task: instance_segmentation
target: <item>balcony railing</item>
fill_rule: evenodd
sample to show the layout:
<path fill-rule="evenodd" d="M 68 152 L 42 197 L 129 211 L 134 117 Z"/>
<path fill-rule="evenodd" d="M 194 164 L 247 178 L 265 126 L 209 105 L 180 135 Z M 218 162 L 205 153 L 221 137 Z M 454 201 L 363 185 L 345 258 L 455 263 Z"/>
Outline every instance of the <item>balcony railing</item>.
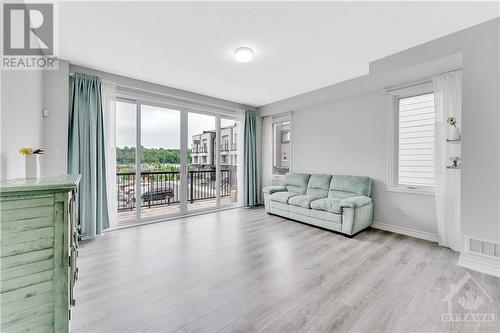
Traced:
<path fill-rule="evenodd" d="M 176 204 L 180 203 L 180 172 L 176 171 L 172 172 L 157 171 L 159 172 L 141 172 L 141 207 L 147 207 Z M 188 183 L 188 201 L 192 203 L 197 200 L 211 199 L 216 197 L 216 170 L 203 170 L 201 171 L 189 171 L 187 179 Z M 117 189 L 117 205 L 118 211 L 136 208 L 135 188 L 136 184 L 136 177 L 134 172 L 117 173 L 116 187 Z M 235 185 L 235 179 L 231 170 L 221 170 L 220 193 L 221 197 L 230 196 L 231 185 Z"/>
<path fill-rule="evenodd" d="M 191 153 L 194 154 L 204 153 L 208 153 L 208 147 L 199 147 L 193 146 L 191 149 Z"/>

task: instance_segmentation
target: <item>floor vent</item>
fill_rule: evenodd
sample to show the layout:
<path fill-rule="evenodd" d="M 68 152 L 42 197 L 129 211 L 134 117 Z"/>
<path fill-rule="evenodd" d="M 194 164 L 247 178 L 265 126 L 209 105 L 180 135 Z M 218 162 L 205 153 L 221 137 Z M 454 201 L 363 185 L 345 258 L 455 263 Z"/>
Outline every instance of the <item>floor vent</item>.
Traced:
<path fill-rule="evenodd" d="M 469 237 L 468 242 L 468 247 L 470 252 L 488 256 L 500 258 L 500 244 L 495 243 L 487 241 L 474 239 Z"/>

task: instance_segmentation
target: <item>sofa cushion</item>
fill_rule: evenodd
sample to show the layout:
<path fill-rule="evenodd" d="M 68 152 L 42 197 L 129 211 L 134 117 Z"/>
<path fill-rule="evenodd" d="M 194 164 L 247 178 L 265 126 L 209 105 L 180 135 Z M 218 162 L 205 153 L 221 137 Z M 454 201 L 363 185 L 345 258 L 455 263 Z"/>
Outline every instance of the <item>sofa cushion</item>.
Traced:
<path fill-rule="evenodd" d="M 291 197 L 288 201 L 289 205 L 299 206 L 305 208 L 311 208 L 310 203 L 313 201 L 318 199 L 318 197 L 311 195 L 296 195 L 298 196 Z"/>
<path fill-rule="evenodd" d="M 323 199 L 318 199 L 313 201 L 310 203 L 310 207 L 315 210 L 318 210 L 325 211 L 338 214 L 342 214 L 342 209 L 340 204 L 342 200 L 343 199 L 335 198 L 321 198 Z"/>
<path fill-rule="evenodd" d="M 317 174 L 313 174 L 310 178 L 306 190 L 306 194 L 315 196 L 319 198 L 327 198 L 332 176 L 330 175 Z"/>
<path fill-rule="evenodd" d="M 284 179 L 283 184 L 287 189 L 287 191 L 296 193 L 300 194 L 304 194 L 306 193 L 306 189 L 310 176 L 310 174 L 298 173 L 290 173 L 286 175 Z"/>
<path fill-rule="evenodd" d="M 371 197 L 371 191 L 372 181 L 369 177 L 357 176 L 335 175 L 331 179 L 330 189 L 328 197 L 333 198 L 346 198 L 354 196 L 366 196 Z"/>
<path fill-rule="evenodd" d="M 288 192 L 276 192 L 270 195 L 269 198 L 271 201 L 275 201 L 283 203 L 288 204 L 288 200 L 292 197 L 299 195 L 299 194 L 292 192 L 286 191 Z"/>

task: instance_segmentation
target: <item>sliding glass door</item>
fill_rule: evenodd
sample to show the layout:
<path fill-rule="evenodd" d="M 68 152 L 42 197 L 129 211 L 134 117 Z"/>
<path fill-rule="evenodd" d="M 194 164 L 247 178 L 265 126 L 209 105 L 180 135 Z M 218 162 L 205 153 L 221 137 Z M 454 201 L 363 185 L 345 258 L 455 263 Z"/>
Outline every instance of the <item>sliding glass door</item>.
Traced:
<path fill-rule="evenodd" d="M 220 169 L 219 173 L 220 185 L 220 205 L 223 206 L 237 205 L 239 201 L 239 197 L 238 184 L 241 184 L 241 180 L 239 180 L 239 165 L 243 164 L 240 160 L 242 157 L 241 150 L 242 148 L 238 141 L 241 136 L 240 133 L 242 133 L 241 122 L 235 119 L 221 118 L 220 121 L 220 137 L 219 141 Z"/>
<path fill-rule="evenodd" d="M 232 205 L 237 205 L 239 201 L 238 188 L 240 174 L 238 170 L 240 159 L 241 121 L 212 114 L 177 110 L 152 103 L 117 100 L 116 105 L 116 164 L 117 222 L 118 226 L 155 220 Z"/>
<path fill-rule="evenodd" d="M 123 221 L 131 221 L 136 220 L 137 216 L 135 195 L 136 191 L 136 165 L 137 167 L 136 156 L 137 128 L 137 108 L 135 103 L 117 101 L 115 106 L 116 112 L 116 121 L 115 130 L 116 136 L 115 140 L 116 170 L 116 193 L 117 221 L 112 225 L 116 226 Z"/>
<path fill-rule="evenodd" d="M 141 205 L 140 219 L 152 219 L 167 215 L 178 214 L 180 210 L 180 173 L 181 169 L 180 158 L 180 111 L 147 105 L 141 105 L 140 110 L 141 117 L 140 122 L 140 142 L 141 146 L 140 153 L 140 165 L 141 175 L 140 179 Z"/>
<path fill-rule="evenodd" d="M 187 189 L 188 193 L 187 202 L 187 210 L 190 211 L 198 209 L 205 209 L 217 207 L 216 174 L 217 167 L 216 154 L 216 116 L 189 112 L 188 117 L 188 129 L 187 133 L 189 146 L 188 160 Z"/>

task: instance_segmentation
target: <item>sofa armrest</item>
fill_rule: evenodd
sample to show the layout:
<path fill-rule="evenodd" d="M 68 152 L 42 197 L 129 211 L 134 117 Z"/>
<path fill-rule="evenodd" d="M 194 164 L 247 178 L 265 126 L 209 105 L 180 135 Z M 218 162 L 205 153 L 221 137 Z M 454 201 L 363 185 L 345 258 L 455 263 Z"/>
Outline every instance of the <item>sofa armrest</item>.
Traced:
<path fill-rule="evenodd" d="M 341 200 L 339 204 L 341 208 L 356 208 L 364 206 L 369 204 L 372 203 L 372 199 L 370 197 L 364 196 L 358 196 L 354 197 L 351 197 Z"/>
<path fill-rule="evenodd" d="M 263 193 L 266 194 L 272 194 L 276 192 L 278 192 L 287 191 L 286 187 L 282 186 L 268 186 L 264 188 L 263 189 Z"/>

